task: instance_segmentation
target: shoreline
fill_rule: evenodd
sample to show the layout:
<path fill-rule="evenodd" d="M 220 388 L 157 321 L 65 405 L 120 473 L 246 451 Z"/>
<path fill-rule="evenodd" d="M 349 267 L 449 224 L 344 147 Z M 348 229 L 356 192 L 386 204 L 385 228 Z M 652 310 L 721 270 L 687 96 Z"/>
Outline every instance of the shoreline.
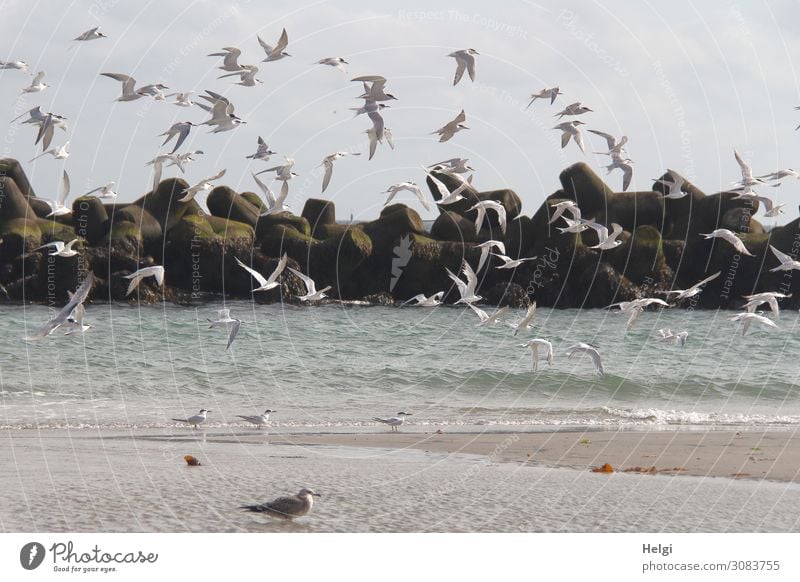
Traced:
<path fill-rule="evenodd" d="M 591 430 L 544 432 L 525 432 L 511 431 L 474 433 L 458 432 L 426 433 L 371 433 L 304 435 L 274 435 L 290 444 L 311 446 L 315 445 L 346 446 L 389 449 L 415 449 L 433 453 L 479 455 L 491 461 L 508 462 L 541 467 L 567 468 L 586 472 L 608 463 L 617 472 L 763 480 L 800 483 L 800 434 L 796 431 L 778 431 L 771 429 L 737 430 L 683 430 L 631 431 Z"/>
<path fill-rule="evenodd" d="M 480 457 L 491 462 L 511 463 L 542 468 L 563 468 L 586 472 L 609 463 L 616 473 L 679 475 L 800 483 L 800 431 L 793 427 L 782 429 L 759 427 L 627 427 L 622 430 L 604 427 L 543 427 L 532 430 L 504 430 L 496 427 L 491 430 L 434 430 L 413 430 L 420 427 L 403 427 L 399 432 L 358 430 L 334 431 L 261 430 L 237 427 L 210 427 L 206 429 L 156 428 L 5 429 L 0 451 L 12 441 L 39 440 L 44 449 L 48 440 L 68 438 L 86 444 L 95 441 L 100 448 L 103 442 L 133 440 L 135 449 L 144 442 L 196 442 L 204 444 L 225 443 L 241 445 L 283 445 L 295 447 L 345 447 L 353 449 L 381 449 L 388 452 L 411 450 L 435 454 Z"/>

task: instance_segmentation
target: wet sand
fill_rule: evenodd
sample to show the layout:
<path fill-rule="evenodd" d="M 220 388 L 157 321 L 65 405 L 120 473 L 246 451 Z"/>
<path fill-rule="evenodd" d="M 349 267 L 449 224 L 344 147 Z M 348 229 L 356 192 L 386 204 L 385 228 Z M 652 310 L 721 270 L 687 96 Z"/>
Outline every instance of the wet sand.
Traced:
<path fill-rule="evenodd" d="M 794 430 L 781 431 L 759 430 L 693 430 L 549 432 L 420 433 L 402 429 L 398 432 L 346 434 L 288 435 L 280 437 L 293 444 L 417 449 L 438 453 L 482 455 L 495 460 L 575 469 L 587 471 L 608 463 L 616 471 L 679 474 L 707 477 L 748 478 L 800 483 L 800 434 Z"/>

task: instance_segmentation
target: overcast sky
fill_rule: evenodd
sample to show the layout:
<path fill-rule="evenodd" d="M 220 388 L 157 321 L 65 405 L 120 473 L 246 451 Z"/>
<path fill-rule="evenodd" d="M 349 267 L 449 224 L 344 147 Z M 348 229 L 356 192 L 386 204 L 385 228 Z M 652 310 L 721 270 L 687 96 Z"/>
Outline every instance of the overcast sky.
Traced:
<path fill-rule="evenodd" d="M 117 104 L 120 85 L 99 72 L 129 73 L 141 84 L 162 82 L 177 91 L 215 90 L 230 98 L 247 124 L 231 132 L 209 135 L 205 127 L 194 130 L 182 150 L 204 149 L 201 161 L 189 166 L 185 178 L 192 184 L 227 167 L 224 183 L 240 191 L 255 188 L 249 172 L 270 166 L 247 160 L 261 134 L 273 150 L 295 158 L 298 177 L 291 183 L 289 203 L 298 214 L 307 198 L 320 196 L 322 157 L 338 150 L 366 151 L 369 120 L 348 110 L 359 105 L 360 84 L 348 81 L 353 76 L 377 73 L 388 78 L 387 90 L 399 98 L 383 116 L 395 135 L 396 149 L 380 148 L 371 162 L 364 157 L 339 160 L 325 197 L 335 200 L 339 219 L 376 217 L 386 197 L 379 193 L 398 181 L 425 182 L 420 166 L 457 156 L 471 159 L 478 189 L 512 188 L 522 197 L 524 213 L 533 214 L 544 198 L 559 187 L 558 174 L 566 165 L 582 160 L 599 170 L 608 158 L 592 154 L 605 144 L 592 135 L 586 156 L 572 143 L 562 150 L 553 113 L 578 100 L 596 111 L 580 117 L 592 128 L 629 137 L 628 154 L 636 164 L 632 189 L 648 189 L 665 167 L 676 169 L 711 194 L 740 177 L 732 149 L 737 147 L 759 173 L 800 165 L 794 158 L 800 141 L 798 79 L 792 55 L 800 55 L 796 2 L 540 2 L 431 1 L 375 2 L 342 1 L 160 2 L 0 1 L 0 60 L 26 60 L 34 71 L 45 70 L 49 90 L 17 100 L 29 79 L 19 71 L 0 71 L 0 105 L 7 120 L 36 105 L 69 117 L 69 133 L 56 132 L 55 147 L 70 139 L 72 155 L 65 163 L 46 157 L 33 163 L 35 130 L 29 126 L 3 126 L 2 155 L 20 159 L 40 197 L 56 192 L 62 164 L 71 175 L 73 196 L 110 181 L 117 182 L 121 201 L 132 201 L 147 191 L 151 178 L 145 162 L 166 151 L 157 135 L 177 121 L 203 122 L 208 115 L 197 107 L 189 110 L 149 99 Z M 290 59 L 260 64 L 262 85 L 244 88 L 218 79 L 220 60 L 205 55 L 228 45 L 242 49 L 241 63 L 256 63 L 265 57 L 255 34 L 274 44 L 284 27 L 288 30 Z M 456 62 L 445 55 L 462 47 L 479 50 L 476 81 L 451 85 Z M 431 133 L 465 108 L 470 129 L 441 145 Z M 795 218 L 799 182 L 766 192 L 788 205 L 781 223 Z M 526 112 L 529 94 L 555 84 L 565 93 L 553 106 L 539 100 Z M 310 63 L 329 56 L 342 56 L 351 63 L 348 73 Z M 110 38 L 72 44 L 72 38 L 97 24 Z M 607 178 L 614 189 L 621 189 L 621 173 L 617 170 Z M 436 216 L 413 203 L 425 219 Z"/>

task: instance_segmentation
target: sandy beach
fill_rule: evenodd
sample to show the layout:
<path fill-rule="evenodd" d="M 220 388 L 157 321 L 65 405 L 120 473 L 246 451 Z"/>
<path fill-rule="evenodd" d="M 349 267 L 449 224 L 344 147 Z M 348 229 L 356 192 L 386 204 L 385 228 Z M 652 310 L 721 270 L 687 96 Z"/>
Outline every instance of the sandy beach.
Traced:
<path fill-rule="evenodd" d="M 307 435 L 285 436 L 287 442 L 302 445 L 326 445 L 389 448 L 410 448 L 439 453 L 481 455 L 500 461 L 588 470 L 609 463 L 615 471 L 663 473 L 711 477 L 745 478 L 800 482 L 800 436 L 795 430 L 785 431 L 753 430 L 714 430 L 594 431 L 541 432 L 421 433 L 416 432 Z"/>
<path fill-rule="evenodd" d="M 457 531 L 516 532 L 557 531 L 797 531 L 800 527 L 794 508 L 800 501 L 797 434 L 787 431 L 754 431 L 548 432 L 466 432 L 438 434 L 403 426 L 403 433 L 274 433 L 237 427 L 203 429 L 59 430 L 5 430 L 0 436 L 0 527 L 3 531 L 236 532 L 372 532 Z M 241 512 L 239 506 L 295 492 L 305 485 L 323 493 L 310 515 L 289 525 Z M 610 474 L 593 473 L 590 468 L 607 462 L 620 471 Z M 190 468 L 182 458 L 193 454 L 203 464 Z"/>

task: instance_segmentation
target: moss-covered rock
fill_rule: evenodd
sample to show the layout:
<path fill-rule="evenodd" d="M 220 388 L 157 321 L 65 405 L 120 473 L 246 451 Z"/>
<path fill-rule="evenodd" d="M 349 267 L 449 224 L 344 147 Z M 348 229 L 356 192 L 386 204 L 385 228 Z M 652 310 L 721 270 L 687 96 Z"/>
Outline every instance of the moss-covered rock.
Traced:
<path fill-rule="evenodd" d="M 336 220 L 335 205 L 332 201 L 321 199 L 309 198 L 305 203 L 302 211 L 301 216 L 307 220 L 311 227 L 311 235 L 317 238 L 325 238 L 319 236 L 316 232 L 318 228 L 335 224 Z"/>
<path fill-rule="evenodd" d="M 506 212 L 506 220 L 510 221 L 520 214 L 522 207 L 522 202 L 518 195 L 511 189 L 500 189 L 477 193 L 479 198 L 482 202 L 487 200 L 499 202 L 504 208 Z M 499 228 L 499 222 L 497 222 L 497 213 L 493 212 L 489 212 L 490 221 L 494 227 Z"/>
<path fill-rule="evenodd" d="M 111 223 L 128 222 L 135 224 L 140 231 L 141 236 L 146 253 L 158 253 L 163 247 L 164 237 L 161 223 L 149 212 L 137 204 L 132 204 L 120 209 L 117 209 L 110 221 Z"/>
<path fill-rule="evenodd" d="M 77 235 L 83 238 L 91 245 L 98 243 L 107 232 L 109 225 L 108 216 L 105 208 L 101 201 L 96 197 L 90 196 L 85 196 L 76 199 L 73 203 L 72 207 L 73 211 L 73 222 L 75 229 Z"/>
<path fill-rule="evenodd" d="M 582 212 L 583 216 L 588 218 L 594 216 L 597 212 L 604 211 L 606 206 L 606 201 L 613 193 L 601 178 L 584 162 L 580 162 L 568 167 L 560 173 L 559 178 L 566 198 L 576 201 Z"/>
<path fill-rule="evenodd" d="M 185 194 L 185 190 L 189 188 L 188 182 L 178 178 L 171 178 L 162 181 L 155 190 L 138 199 L 134 204 L 147 210 L 159 223 L 163 232 L 169 231 L 185 214 L 202 214 L 202 210 L 194 199 L 188 202 L 178 202 Z M 109 212 L 110 217 L 114 220 L 114 212 Z"/>
<path fill-rule="evenodd" d="M 306 236 L 311 236 L 311 228 L 309 223 L 305 218 L 294 215 L 288 212 L 278 213 L 259 217 L 255 230 L 256 236 L 256 240 L 261 241 L 265 236 L 269 235 L 274 228 L 279 225 L 291 228 Z"/>
<path fill-rule="evenodd" d="M 253 205 L 245 198 L 226 186 L 217 186 L 211 192 L 206 201 L 208 208 L 212 215 L 226 219 L 230 219 L 254 227 L 258 221 L 260 212 L 258 207 Z"/>
<path fill-rule="evenodd" d="M 0 160 L 0 178 L 7 177 L 14 181 L 21 193 L 27 198 L 36 196 L 34 191 L 21 165 L 18 160 L 11 158 L 4 158 Z"/>
<path fill-rule="evenodd" d="M 33 219 L 20 218 L 4 221 L 0 221 L 0 264 L 10 263 L 18 256 L 32 251 L 43 243 L 43 239 L 41 230 L 37 221 Z"/>
<path fill-rule="evenodd" d="M 627 242 L 613 251 L 607 254 L 614 267 L 629 280 L 636 284 L 655 283 L 664 281 L 667 274 L 662 245 L 662 239 L 658 230 L 650 226 L 640 226 L 633 232 L 631 237 Z"/>
<path fill-rule="evenodd" d="M 462 215 L 451 211 L 445 211 L 440 214 L 434 222 L 431 229 L 431 234 L 434 238 L 445 241 L 464 242 L 479 242 L 474 223 Z"/>
<path fill-rule="evenodd" d="M 126 254 L 133 257 L 139 257 L 143 255 L 143 239 L 139 225 L 128 221 L 111 223 L 108 232 L 99 242 L 97 246 L 110 248 L 119 253 Z"/>
<path fill-rule="evenodd" d="M 254 192 L 247 191 L 240 193 L 240 196 L 252 205 L 257 209 L 259 213 L 265 212 L 267 209 L 265 202 Z"/>
<path fill-rule="evenodd" d="M 649 191 L 641 191 L 639 192 L 621 192 L 615 193 L 608 198 L 606 210 L 598 213 L 596 219 L 603 224 L 619 223 L 625 230 L 633 231 L 639 226 L 646 225 L 651 226 L 661 231 L 664 225 L 664 199 L 660 193 Z"/>
<path fill-rule="evenodd" d="M 36 216 L 32 208 L 14 180 L 7 176 L 0 176 L 0 222 L 8 221 L 17 219 L 32 218 Z"/>

